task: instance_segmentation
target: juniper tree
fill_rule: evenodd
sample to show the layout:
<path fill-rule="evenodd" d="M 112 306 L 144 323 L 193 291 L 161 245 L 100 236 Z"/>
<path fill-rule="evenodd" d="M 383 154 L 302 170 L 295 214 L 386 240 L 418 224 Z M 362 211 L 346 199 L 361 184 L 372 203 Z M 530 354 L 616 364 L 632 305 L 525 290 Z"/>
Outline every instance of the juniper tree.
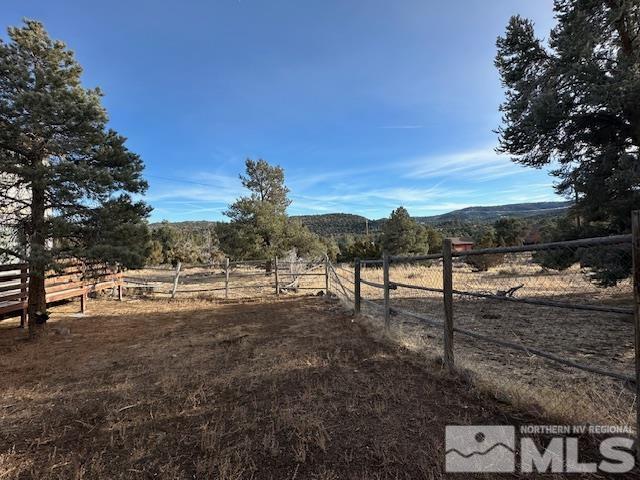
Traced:
<path fill-rule="evenodd" d="M 486 271 L 501 264 L 504 259 L 504 254 L 483 254 L 479 255 L 466 256 L 464 260 L 468 264 L 477 272 Z M 477 232 L 477 239 L 475 247 L 481 249 L 490 248 L 498 246 L 504 246 L 499 238 L 497 238 L 496 231 L 493 226 L 486 226 Z"/>
<path fill-rule="evenodd" d="M 127 149 L 124 137 L 107 128 L 108 115 L 101 103 L 101 90 L 84 88 L 81 83 L 82 68 L 63 42 L 51 39 L 40 22 L 27 20 L 23 26 L 8 28 L 8 41 L 0 41 L 0 206 L 4 228 L 18 233 L 19 246 L 4 246 L 2 252 L 28 262 L 30 270 L 28 293 L 29 330 L 32 335 L 36 332 L 35 320 L 46 311 L 45 273 L 63 258 L 93 259 L 134 265 L 142 262 L 148 235 L 144 219 L 150 210 L 144 203 L 132 200 L 131 194 L 145 192 L 146 184 L 141 176 L 143 165 L 140 157 Z"/>
<path fill-rule="evenodd" d="M 495 233 L 498 243 L 503 244 L 506 246 L 511 246 L 522 245 L 530 229 L 530 228 L 524 220 L 516 218 L 503 217 L 495 221 L 494 226 Z"/>
<path fill-rule="evenodd" d="M 560 180 L 556 187 L 558 192 L 576 199 L 576 213 L 588 222 L 606 222 L 611 232 L 629 231 L 630 225 L 630 210 L 640 203 L 640 169 L 639 165 L 640 131 L 640 5 L 637 1 L 621 0 L 555 0 L 554 5 L 557 24 L 551 32 L 548 45 L 536 38 L 532 21 L 516 16 L 511 18 L 504 37 L 498 38 L 496 64 L 506 91 L 506 99 L 501 108 L 503 114 L 499 150 L 511 154 L 516 162 L 533 167 L 555 165 L 553 172 Z"/>
<path fill-rule="evenodd" d="M 370 235 L 357 235 L 355 238 L 350 235 L 342 238 L 339 246 L 340 252 L 337 258 L 338 262 L 352 262 L 355 258 L 366 259 L 372 259 L 379 258 L 382 254 L 382 247 L 380 242 L 373 235 L 369 234 Z"/>

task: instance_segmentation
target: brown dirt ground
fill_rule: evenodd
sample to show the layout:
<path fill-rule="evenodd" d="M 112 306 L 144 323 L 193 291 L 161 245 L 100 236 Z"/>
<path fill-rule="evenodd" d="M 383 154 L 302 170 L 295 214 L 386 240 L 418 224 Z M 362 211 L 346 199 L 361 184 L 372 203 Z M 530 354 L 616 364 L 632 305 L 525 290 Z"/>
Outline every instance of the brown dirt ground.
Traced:
<path fill-rule="evenodd" d="M 418 355 L 375 336 L 333 301 L 314 296 L 273 302 L 214 304 L 200 301 L 100 300 L 89 302 L 90 315 L 78 319 L 74 303 L 56 308 L 46 336 L 35 342 L 25 342 L 11 320 L 0 325 L 0 478 L 69 479 L 204 479 L 431 479 L 444 477 L 444 429 L 446 424 L 487 424 L 531 421 L 506 405 L 472 390 L 459 378 L 452 377 Z"/>
<path fill-rule="evenodd" d="M 537 356 L 457 334 L 454 341 L 457 366 L 467 369 L 474 374 L 476 384 L 481 382 L 510 399 L 526 405 L 527 410 L 535 409 L 570 423 L 593 423 L 617 425 L 635 425 L 635 398 L 633 388 L 620 381 L 547 360 Z M 455 295 L 453 304 L 454 322 L 457 327 L 497 339 L 545 351 L 574 362 L 633 377 L 635 368 L 634 337 L 632 318 L 618 314 L 512 303 Z M 494 293 L 512 286 L 526 285 L 516 293 L 516 298 L 527 298 L 577 304 L 630 307 L 632 292 L 628 281 L 607 289 L 595 287 L 577 268 L 553 274 L 541 272 L 540 267 L 521 261 L 483 272 L 471 272 L 468 266 L 454 269 L 454 283 L 457 289 L 475 292 Z M 393 318 L 393 326 L 402 342 L 432 356 L 442 355 L 443 341 L 441 328 L 429 327 L 412 317 L 400 315 Z M 440 322 L 445 321 L 441 294 L 400 288 L 391 292 L 391 306 L 402 310 L 414 312 Z M 398 265 L 391 269 L 391 281 L 437 288 L 442 286 L 442 266 Z M 365 286 L 363 296 L 382 304 L 382 290 Z M 375 282 L 382 282 L 381 269 L 367 268 L 364 277 Z M 367 312 L 380 317 L 380 311 L 365 305 Z"/>

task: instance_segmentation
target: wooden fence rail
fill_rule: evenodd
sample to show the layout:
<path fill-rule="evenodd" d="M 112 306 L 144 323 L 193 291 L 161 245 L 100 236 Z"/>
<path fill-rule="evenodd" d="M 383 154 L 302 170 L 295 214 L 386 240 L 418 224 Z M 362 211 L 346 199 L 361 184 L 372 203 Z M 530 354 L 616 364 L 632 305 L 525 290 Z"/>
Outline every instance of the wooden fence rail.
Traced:
<path fill-rule="evenodd" d="M 74 263 L 58 270 L 48 272 L 45 281 L 46 303 L 50 303 L 73 298 L 81 298 L 81 312 L 86 312 L 87 295 L 110 288 L 118 290 L 118 298 L 122 299 L 123 278 L 122 273 L 106 265 L 100 264 L 95 264 Z M 22 327 L 27 323 L 27 308 L 29 273 L 27 264 L 21 263 L 0 265 L 0 315 L 4 318 L 20 316 Z"/>
<path fill-rule="evenodd" d="M 338 268 L 330 267 L 330 271 L 341 290 L 336 290 L 336 294 L 343 294 L 346 299 L 353 302 L 355 312 L 359 314 L 363 303 L 379 310 L 384 317 L 385 326 L 388 330 L 391 315 L 405 315 L 421 321 L 425 325 L 443 330 L 443 363 L 450 369 L 454 369 L 454 333 L 542 358 L 559 364 L 622 381 L 636 393 L 636 402 L 637 434 L 640 435 L 640 364 L 640 210 L 633 213 L 633 234 L 543 244 L 462 251 L 453 251 L 451 239 L 445 239 L 442 253 L 416 256 L 391 256 L 384 254 L 382 259 L 354 259 L 353 280 L 338 274 Z M 453 259 L 492 254 L 501 254 L 608 246 L 627 245 L 632 246 L 633 270 L 633 288 L 635 299 L 634 308 L 630 308 L 562 302 L 547 300 L 515 297 L 455 289 L 453 278 Z M 463 296 L 566 309 L 585 310 L 617 314 L 634 322 L 636 363 L 634 376 L 598 366 L 584 364 L 544 350 L 500 339 L 456 326 L 453 305 L 454 296 Z M 403 288 L 426 291 L 441 294 L 444 322 L 415 312 L 392 307 L 389 292 L 397 288 Z M 442 288 L 424 286 L 391 281 L 389 269 L 391 264 L 412 263 L 433 260 L 442 261 Z M 382 267 L 383 283 L 373 282 L 362 278 L 362 266 Z M 362 285 L 383 290 L 382 303 L 362 297 Z M 353 290 L 344 287 L 343 280 L 353 282 Z M 640 441 L 636 443 L 640 456 Z"/>
<path fill-rule="evenodd" d="M 178 264 L 175 269 L 155 266 L 144 268 L 155 272 L 162 271 L 168 272 L 167 278 L 158 280 L 151 277 L 142 278 L 129 274 L 124 279 L 128 286 L 143 289 L 154 295 L 169 295 L 173 298 L 195 293 L 203 294 L 207 293 L 224 292 L 224 298 L 229 298 L 230 292 L 234 290 L 265 290 L 273 292 L 277 298 L 283 291 L 314 290 L 328 290 L 329 284 L 328 262 L 325 258 L 320 261 L 310 261 L 302 259 L 295 261 L 283 260 L 275 257 L 270 259 L 235 261 L 226 258 L 222 261 L 209 264 L 188 265 Z M 314 277 L 324 278 L 324 288 L 320 287 L 300 285 L 301 280 Z M 256 278 L 255 282 L 244 281 Z M 259 282 L 260 277 L 266 282 Z M 199 269 L 195 272 L 188 269 Z"/>
<path fill-rule="evenodd" d="M 454 253 L 450 239 L 445 239 L 443 246 L 443 253 L 410 257 L 404 256 L 391 256 L 383 255 L 383 259 L 362 260 L 356 259 L 354 263 L 354 304 L 356 312 L 360 310 L 359 306 L 363 302 L 376 305 L 384 312 L 386 325 L 392 312 L 401 313 L 398 309 L 392 308 L 388 291 L 403 288 L 433 292 L 442 294 L 444 317 L 445 321 L 438 324 L 443 328 L 444 349 L 444 363 L 450 368 L 454 367 L 453 348 L 453 332 L 460 330 L 454 326 L 453 296 L 465 296 L 557 308 L 594 311 L 617 314 L 634 319 L 634 309 L 607 306 L 591 305 L 506 296 L 461 290 L 453 288 L 453 258 L 498 253 L 534 252 L 560 248 L 571 248 L 625 244 L 632 244 L 632 235 L 613 236 L 517 247 L 507 247 L 473 250 Z M 442 260 L 442 276 L 443 288 L 428 287 L 392 281 L 389 274 L 389 265 L 393 263 L 408 263 L 434 259 Z M 361 274 L 361 265 L 383 265 L 383 284 L 362 279 Z M 382 306 L 361 296 L 361 284 L 384 291 Z M 606 370 L 598 369 L 598 373 L 614 378 L 629 380 L 628 376 L 617 372 L 612 372 L 608 375 Z M 533 351 L 533 355 L 541 352 L 539 356 L 551 359 L 557 357 L 547 352 Z M 593 368 L 586 367 L 581 369 L 593 372 Z M 337 272 L 333 269 L 335 277 L 339 278 Z"/>

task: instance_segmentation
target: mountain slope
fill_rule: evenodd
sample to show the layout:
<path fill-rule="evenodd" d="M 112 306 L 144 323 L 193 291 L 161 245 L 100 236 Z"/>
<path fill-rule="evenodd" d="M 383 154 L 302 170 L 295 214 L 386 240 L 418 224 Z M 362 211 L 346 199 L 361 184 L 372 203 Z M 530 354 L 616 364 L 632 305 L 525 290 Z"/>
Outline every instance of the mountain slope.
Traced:
<path fill-rule="evenodd" d="M 572 202 L 538 202 L 536 203 L 529 203 L 513 204 L 493 206 L 486 206 L 468 207 L 443 214 L 434 216 L 422 217 L 415 217 L 418 222 L 432 224 L 455 220 L 461 221 L 488 222 L 494 221 L 502 217 L 514 217 L 518 218 L 537 217 L 561 215 L 566 213 Z"/>
<path fill-rule="evenodd" d="M 419 223 L 436 225 L 454 221 L 458 222 L 479 223 L 491 223 L 502 217 L 527 218 L 541 218 L 564 215 L 571 204 L 570 202 L 538 202 L 492 206 L 469 207 L 439 215 L 432 216 L 414 217 Z M 368 222 L 369 232 L 379 231 L 385 219 L 369 220 L 362 216 L 350 214 L 336 213 L 331 214 L 309 215 L 296 216 L 301 222 L 314 232 L 321 235 L 342 234 L 364 234 Z"/>
<path fill-rule="evenodd" d="M 220 222 L 214 221 L 200 220 L 195 221 L 190 221 L 170 222 L 166 222 L 179 230 L 186 232 L 189 231 L 199 231 L 208 229 L 213 228 Z M 159 228 L 163 225 L 163 222 L 156 222 L 154 223 L 150 223 L 149 226 L 152 230 Z"/>
<path fill-rule="evenodd" d="M 420 223 L 432 225 L 438 225 L 451 222 L 472 223 L 491 223 L 502 217 L 528 218 L 535 219 L 564 215 L 572 203 L 568 202 L 538 202 L 491 206 L 483 206 L 469 207 L 434 216 L 413 217 Z M 369 220 L 362 216 L 344 213 L 333 213 L 329 214 L 291 216 L 300 221 L 312 231 L 320 235 L 364 234 L 368 228 L 369 233 L 379 231 L 386 219 Z M 172 222 L 172 225 L 184 231 L 196 231 L 214 227 L 219 222 L 203 221 Z M 160 223 L 150 224 L 152 229 L 161 225 Z"/>
<path fill-rule="evenodd" d="M 293 216 L 313 232 L 321 235 L 342 234 L 364 234 L 367 229 L 367 224 L 370 231 L 378 227 L 377 221 L 369 220 L 362 216 L 358 215 L 342 213 L 334 213 L 330 214 L 310 215 Z"/>

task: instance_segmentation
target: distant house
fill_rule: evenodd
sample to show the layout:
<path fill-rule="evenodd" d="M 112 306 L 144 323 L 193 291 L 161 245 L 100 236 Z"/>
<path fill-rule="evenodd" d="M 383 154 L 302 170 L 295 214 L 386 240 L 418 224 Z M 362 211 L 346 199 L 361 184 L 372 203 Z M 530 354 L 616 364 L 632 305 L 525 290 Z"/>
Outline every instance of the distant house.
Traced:
<path fill-rule="evenodd" d="M 474 245 L 473 241 L 469 239 L 464 239 L 456 237 L 451 239 L 452 241 L 452 250 L 455 252 L 459 252 L 468 251 L 472 249 Z"/>

